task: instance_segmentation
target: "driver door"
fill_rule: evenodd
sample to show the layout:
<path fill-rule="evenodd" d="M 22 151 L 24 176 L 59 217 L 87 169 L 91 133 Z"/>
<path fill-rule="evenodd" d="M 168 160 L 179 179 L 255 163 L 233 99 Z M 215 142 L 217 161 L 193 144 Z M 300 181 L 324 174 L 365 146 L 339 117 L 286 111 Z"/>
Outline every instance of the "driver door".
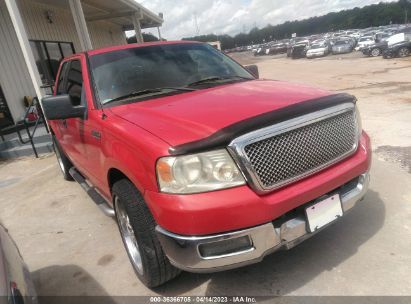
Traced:
<path fill-rule="evenodd" d="M 58 128 L 60 132 L 58 139 L 59 142 L 64 151 L 72 162 L 77 168 L 84 168 L 87 163 L 87 158 L 84 139 L 84 118 L 69 118 L 57 122 Z M 75 58 L 64 63 L 58 85 L 56 95 L 67 94 L 71 96 L 74 105 L 86 105 L 85 93 L 83 86 L 83 76 L 80 58 Z"/>

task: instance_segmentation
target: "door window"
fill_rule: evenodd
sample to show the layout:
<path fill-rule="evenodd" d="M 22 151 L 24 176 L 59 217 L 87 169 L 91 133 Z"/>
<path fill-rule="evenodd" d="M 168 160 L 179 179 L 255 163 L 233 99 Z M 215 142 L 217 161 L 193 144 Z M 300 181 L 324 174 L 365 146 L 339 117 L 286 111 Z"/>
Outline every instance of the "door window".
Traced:
<path fill-rule="evenodd" d="M 84 99 L 83 88 L 83 83 L 81 63 L 79 60 L 74 60 L 70 61 L 64 63 L 58 80 L 58 85 L 56 93 L 57 95 L 68 94 L 71 96 L 73 105 L 81 105 Z"/>
<path fill-rule="evenodd" d="M 69 63 L 67 62 L 65 62 L 62 67 L 59 77 L 58 81 L 58 85 L 56 93 L 58 95 L 64 94 L 65 92 L 65 79 L 64 79 L 67 72 L 67 67 L 68 69 Z"/>
<path fill-rule="evenodd" d="M 72 99 L 74 105 L 79 105 L 81 104 L 83 84 L 82 71 L 81 64 L 79 60 L 73 60 L 75 61 L 71 61 L 70 67 L 67 76 L 66 93 L 70 95 Z"/>

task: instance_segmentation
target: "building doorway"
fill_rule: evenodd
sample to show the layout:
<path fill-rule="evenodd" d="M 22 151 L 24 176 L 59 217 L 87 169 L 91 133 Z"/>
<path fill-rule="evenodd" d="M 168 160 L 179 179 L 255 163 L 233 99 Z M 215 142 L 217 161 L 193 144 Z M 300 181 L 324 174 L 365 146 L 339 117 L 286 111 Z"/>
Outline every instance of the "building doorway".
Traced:
<path fill-rule="evenodd" d="M 4 95 L 0 84 L 0 129 L 8 126 L 13 124 L 13 119 L 10 112 Z"/>

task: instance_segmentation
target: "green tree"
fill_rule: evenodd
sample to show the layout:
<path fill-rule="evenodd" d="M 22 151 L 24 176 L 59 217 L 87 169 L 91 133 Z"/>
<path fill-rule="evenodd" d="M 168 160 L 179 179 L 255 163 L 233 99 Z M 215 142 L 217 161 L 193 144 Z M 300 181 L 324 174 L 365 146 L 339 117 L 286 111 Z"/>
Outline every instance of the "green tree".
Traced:
<path fill-rule="evenodd" d="M 150 42 L 159 41 L 159 39 L 155 36 L 149 33 L 142 33 L 144 42 Z M 137 42 L 136 36 L 132 36 L 126 39 L 128 44 L 134 43 L 138 43 Z"/>
<path fill-rule="evenodd" d="M 341 30 L 366 28 L 376 26 L 387 25 L 391 23 L 398 24 L 404 23 L 406 11 L 408 15 L 408 20 L 411 20 L 411 0 L 399 0 L 398 2 L 384 3 L 382 2 L 378 4 L 366 6 L 362 8 L 357 7 L 349 10 L 343 10 L 339 12 L 333 12 L 326 15 L 298 21 L 289 21 L 275 26 L 269 25 L 261 29 L 254 28 L 248 33 L 244 33 L 238 34 L 233 37 L 228 35 L 218 36 L 213 34 L 194 37 L 182 38 L 185 40 L 192 40 L 205 42 L 209 42 L 219 40 L 222 42 L 222 48 L 226 49 L 258 43 L 265 41 L 278 40 L 286 38 L 290 38 L 292 33 L 297 33 L 298 36 L 303 36 Z"/>

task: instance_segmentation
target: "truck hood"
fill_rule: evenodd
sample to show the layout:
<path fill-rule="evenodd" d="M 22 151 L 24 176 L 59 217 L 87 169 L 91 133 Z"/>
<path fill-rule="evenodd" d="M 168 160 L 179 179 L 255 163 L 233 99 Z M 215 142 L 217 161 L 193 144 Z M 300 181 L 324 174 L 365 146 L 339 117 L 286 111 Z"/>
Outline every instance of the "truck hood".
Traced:
<path fill-rule="evenodd" d="M 334 50 L 343 50 L 350 49 L 351 47 L 351 45 L 347 44 L 343 44 L 345 45 L 335 45 L 331 48 Z"/>
<path fill-rule="evenodd" d="M 405 33 L 399 33 L 397 34 L 392 36 L 387 39 L 388 45 L 390 46 L 397 43 L 401 42 L 405 40 Z"/>
<path fill-rule="evenodd" d="M 328 48 L 325 46 L 323 47 L 322 47 L 314 49 L 309 49 L 308 52 L 315 52 L 313 53 L 318 52 L 323 52 Z"/>
<path fill-rule="evenodd" d="M 320 47 L 322 48 L 310 49 L 306 52 L 308 53 L 318 53 L 325 52 L 327 48 L 328 47 Z"/>
<path fill-rule="evenodd" d="M 409 46 L 407 45 L 411 44 L 411 42 L 407 41 L 400 41 L 402 42 L 398 42 L 389 46 L 389 48 L 394 49 L 394 48 L 398 48 L 404 46 Z"/>
<path fill-rule="evenodd" d="M 150 132 L 173 146 L 206 138 L 221 129 L 243 120 L 268 112 L 307 100 L 330 95 L 330 92 L 302 85 L 291 84 L 286 82 L 262 80 L 253 80 L 231 84 L 159 98 L 108 108 L 112 113 Z"/>

